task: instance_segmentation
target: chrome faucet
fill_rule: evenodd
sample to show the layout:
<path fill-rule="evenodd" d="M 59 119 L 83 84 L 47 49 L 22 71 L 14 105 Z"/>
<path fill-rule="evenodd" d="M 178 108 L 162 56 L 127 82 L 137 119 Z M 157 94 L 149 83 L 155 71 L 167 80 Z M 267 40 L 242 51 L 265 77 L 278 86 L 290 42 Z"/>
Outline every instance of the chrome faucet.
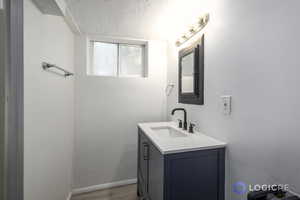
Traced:
<path fill-rule="evenodd" d="M 183 111 L 184 112 L 184 116 L 183 129 L 186 130 L 187 130 L 187 113 L 185 109 L 183 108 L 177 108 L 173 109 L 171 114 L 174 115 L 176 111 Z"/>

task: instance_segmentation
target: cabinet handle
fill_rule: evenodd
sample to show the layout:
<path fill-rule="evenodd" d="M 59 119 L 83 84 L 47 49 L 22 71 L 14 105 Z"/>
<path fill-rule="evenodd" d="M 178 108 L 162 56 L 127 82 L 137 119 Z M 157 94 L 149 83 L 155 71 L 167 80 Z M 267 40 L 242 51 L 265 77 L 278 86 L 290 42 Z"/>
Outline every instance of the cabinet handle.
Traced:
<path fill-rule="evenodd" d="M 143 156 L 144 160 L 149 160 L 149 146 L 145 141 L 143 144 Z"/>

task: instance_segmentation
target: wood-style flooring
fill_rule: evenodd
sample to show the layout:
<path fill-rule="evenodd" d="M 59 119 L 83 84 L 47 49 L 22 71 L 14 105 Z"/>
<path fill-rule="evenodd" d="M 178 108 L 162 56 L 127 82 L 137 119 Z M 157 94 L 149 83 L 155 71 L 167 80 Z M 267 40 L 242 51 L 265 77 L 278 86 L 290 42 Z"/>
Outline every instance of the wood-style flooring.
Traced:
<path fill-rule="evenodd" d="M 137 193 L 137 188 L 136 184 L 131 184 L 133 185 L 130 185 L 119 187 L 108 189 L 98 191 L 76 195 L 72 196 L 71 200 L 138 200 Z"/>

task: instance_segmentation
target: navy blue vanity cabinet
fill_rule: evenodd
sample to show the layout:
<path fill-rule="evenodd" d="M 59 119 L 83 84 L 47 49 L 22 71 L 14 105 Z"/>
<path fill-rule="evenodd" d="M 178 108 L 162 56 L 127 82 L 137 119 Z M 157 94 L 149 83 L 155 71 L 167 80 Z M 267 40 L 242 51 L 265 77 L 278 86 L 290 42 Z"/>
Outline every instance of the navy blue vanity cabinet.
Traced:
<path fill-rule="evenodd" d="M 141 130 L 139 128 L 138 157 L 138 194 L 140 199 L 147 200 L 224 200 L 225 178 L 225 148 L 212 149 L 208 150 L 202 150 L 179 153 L 169 154 L 163 155 Z"/>

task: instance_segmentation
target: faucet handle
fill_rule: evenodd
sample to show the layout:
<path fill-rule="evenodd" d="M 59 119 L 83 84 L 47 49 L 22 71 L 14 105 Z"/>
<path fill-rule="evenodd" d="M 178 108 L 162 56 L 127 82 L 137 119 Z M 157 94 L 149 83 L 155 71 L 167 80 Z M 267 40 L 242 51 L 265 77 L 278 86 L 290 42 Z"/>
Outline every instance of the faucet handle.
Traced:
<path fill-rule="evenodd" d="M 197 126 L 193 123 L 190 123 L 189 127 L 189 131 L 187 132 L 191 133 L 194 133 L 194 127 Z"/>
<path fill-rule="evenodd" d="M 178 125 L 179 128 L 182 128 L 183 124 L 181 119 L 178 119 L 179 124 Z"/>

